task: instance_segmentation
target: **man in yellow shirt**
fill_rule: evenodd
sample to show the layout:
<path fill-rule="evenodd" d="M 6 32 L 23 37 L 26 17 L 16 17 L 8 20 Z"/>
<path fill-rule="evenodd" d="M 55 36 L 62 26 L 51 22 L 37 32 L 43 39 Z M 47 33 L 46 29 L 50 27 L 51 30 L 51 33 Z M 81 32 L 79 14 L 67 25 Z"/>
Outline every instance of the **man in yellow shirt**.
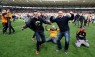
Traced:
<path fill-rule="evenodd" d="M 4 34 L 5 34 L 7 30 L 8 26 L 7 18 L 6 17 L 7 12 L 4 8 L 4 10 L 2 10 L 1 20 L 2 18 L 1 22 L 2 20 L 3 30 L 2 29 L 3 33 Z"/>
<path fill-rule="evenodd" d="M 47 31 L 51 32 L 50 33 L 50 37 L 46 39 L 46 42 L 52 42 L 56 44 L 57 42 L 57 37 L 59 30 L 60 29 L 55 28 L 54 24 L 52 27 L 53 28 L 47 29 L 47 26 L 45 27 Z"/>

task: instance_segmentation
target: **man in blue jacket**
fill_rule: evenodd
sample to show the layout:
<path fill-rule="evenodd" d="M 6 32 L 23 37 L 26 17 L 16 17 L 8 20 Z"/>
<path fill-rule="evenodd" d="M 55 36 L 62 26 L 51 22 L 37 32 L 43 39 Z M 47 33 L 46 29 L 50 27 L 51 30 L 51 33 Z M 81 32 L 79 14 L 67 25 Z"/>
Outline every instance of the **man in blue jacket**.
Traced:
<path fill-rule="evenodd" d="M 63 16 L 63 12 L 61 11 L 58 12 L 58 17 L 54 18 L 52 17 L 54 16 L 51 16 L 50 21 L 52 22 L 56 22 L 60 30 L 58 37 L 57 43 L 58 49 L 57 51 L 61 49 L 62 49 L 61 43 L 60 40 L 61 40 L 64 35 L 65 37 L 65 45 L 64 50 L 67 55 L 67 53 L 68 49 L 70 40 L 70 32 L 69 25 L 68 24 L 69 20 L 73 20 L 74 18 L 74 14 L 71 12 L 70 11 L 71 17 L 69 16 Z"/>

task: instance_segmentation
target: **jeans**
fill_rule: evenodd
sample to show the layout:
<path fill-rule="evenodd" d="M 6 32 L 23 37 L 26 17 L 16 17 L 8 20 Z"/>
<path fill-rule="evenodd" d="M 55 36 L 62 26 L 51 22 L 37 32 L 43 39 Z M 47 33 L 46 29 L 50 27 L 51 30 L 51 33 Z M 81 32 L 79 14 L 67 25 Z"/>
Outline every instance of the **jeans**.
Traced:
<path fill-rule="evenodd" d="M 79 26 L 79 20 L 76 20 L 75 22 L 76 23 L 74 24 Z"/>
<path fill-rule="evenodd" d="M 12 28 L 11 22 L 8 22 L 9 34 L 11 34 L 11 30 L 13 30 L 14 33 L 15 31 L 13 27 Z"/>
<path fill-rule="evenodd" d="M 16 18 L 13 18 L 13 22 L 14 22 Z"/>
<path fill-rule="evenodd" d="M 57 38 L 48 38 L 47 37 L 46 42 L 52 42 L 56 44 L 57 42 Z"/>
<path fill-rule="evenodd" d="M 84 26 L 83 25 L 83 21 L 80 21 L 80 27 Z"/>
<path fill-rule="evenodd" d="M 64 49 L 65 51 L 68 50 L 70 39 L 70 31 L 69 30 L 64 32 L 59 32 L 58 38 L 57 41 L 58 50 L 62 49 L 62 46 L 60 41 L 64 35 L 65 39 L 65 44 Z"/>
<path fill-rule="evenodd" d="M 92 23 L 94 23 L 94 19 L 92 19 Z"/>
<path fill-rule="evenodd" d="M 35 35 L 37 40 L 36 47 L 37 51 L 39 51 L 39 46 L 45 42 L 45 37 L 44 32 L 35 32 Z"/>

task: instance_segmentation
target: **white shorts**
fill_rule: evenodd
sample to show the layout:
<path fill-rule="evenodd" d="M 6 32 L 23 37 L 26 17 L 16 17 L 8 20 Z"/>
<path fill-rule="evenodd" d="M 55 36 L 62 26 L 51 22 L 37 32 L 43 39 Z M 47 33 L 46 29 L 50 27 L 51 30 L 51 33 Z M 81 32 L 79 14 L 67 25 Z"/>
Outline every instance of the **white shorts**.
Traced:
<path fill-rule="evenodd" d="M 83 40 L 80 40 L 78 41 L 74 44 L 78 47 L 79 47 L 83 44 L 88 47 L 89 47 L 89 43 L 87 41 Z"/>

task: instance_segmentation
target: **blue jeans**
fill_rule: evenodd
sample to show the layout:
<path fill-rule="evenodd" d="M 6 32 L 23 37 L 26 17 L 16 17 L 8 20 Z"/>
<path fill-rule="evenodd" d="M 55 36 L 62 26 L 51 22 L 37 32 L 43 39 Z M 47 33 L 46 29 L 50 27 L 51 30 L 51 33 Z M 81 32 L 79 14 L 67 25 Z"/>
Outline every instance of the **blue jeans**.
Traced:
<path fill-rule="evenodd" d="M 73 23 L 76 23 L 74 24 L 79 26 L 79 20 L 77 20 Z"/>
<path fill-rule="evenodd" d="M 65 43 L 64 50 L 68 50 L 70 39 L 70 31 L 69 30 L 64 32 L 59 32 L 58 38 L 57 41 L 58 50 L 62 49 L 62 46 L 60 41 L 64 35 L 65 39 Z"/>
<path fill-rule="evenodd" d="M 37 41 L 36 45 L 37 49 L 38 52 L 39 50 L 39 46 L 45 42 L 45 37 L 44 32 L 35 32 L 35 34 Z"/>
<path fill-rule="evenodd" d="M 14 33 L 15 31 L 11 24 L 11 21 L 8 22 L 9 34 L 11 34 L 11 29 Z"/>
<path fill-rule="evenodd" d="M 57 42 L 57 38 L 48 38 L 47 37 L 46 42 L 52 42 L 56 44 Z"/>
<path fill-rule="evenodd" d="M 95 19 L 92 19 L 92 22 L 93 24 Z"/>

